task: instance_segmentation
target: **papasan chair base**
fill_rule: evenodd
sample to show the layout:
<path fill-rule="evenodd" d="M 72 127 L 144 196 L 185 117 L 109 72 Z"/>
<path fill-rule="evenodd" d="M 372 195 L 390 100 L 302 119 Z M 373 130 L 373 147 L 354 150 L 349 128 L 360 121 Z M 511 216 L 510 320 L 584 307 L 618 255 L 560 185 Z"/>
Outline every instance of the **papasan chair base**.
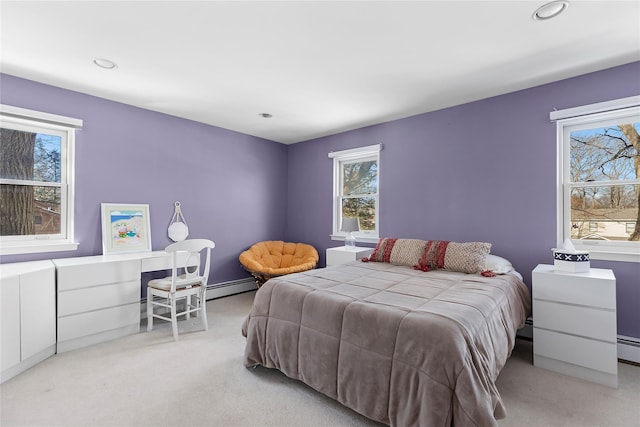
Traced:
<path fill-rule="evenodd" d="M 239 257 L 240 264 L 254 277 L 258 288 L 271 278 L 288 274 L 310 270 L 316 267 L 319 259 L 318 252 L 313 246 L 303 243 L 296 243 L 280 241 L 263 241 L 254 244 L 247 250 L 241 253 Z"/>

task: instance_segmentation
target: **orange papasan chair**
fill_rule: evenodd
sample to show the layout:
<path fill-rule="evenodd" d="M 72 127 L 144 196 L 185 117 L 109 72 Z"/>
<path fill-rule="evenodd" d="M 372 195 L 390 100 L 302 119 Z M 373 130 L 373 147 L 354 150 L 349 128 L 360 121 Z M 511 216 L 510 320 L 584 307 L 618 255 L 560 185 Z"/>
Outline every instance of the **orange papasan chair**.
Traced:
<path fill-rule="evenodd" d="M 318 262 L 319 258 L 317 250 L 311 245 L 303 243 L 295 243 L 280 241 L 264 241 L 253 244 L 248 250 L 241 253 L 239 259 L 241 264 L 255 279 L 258 288 L 271 278 L 287 274 L 305 271 L 315 268 Z"/>

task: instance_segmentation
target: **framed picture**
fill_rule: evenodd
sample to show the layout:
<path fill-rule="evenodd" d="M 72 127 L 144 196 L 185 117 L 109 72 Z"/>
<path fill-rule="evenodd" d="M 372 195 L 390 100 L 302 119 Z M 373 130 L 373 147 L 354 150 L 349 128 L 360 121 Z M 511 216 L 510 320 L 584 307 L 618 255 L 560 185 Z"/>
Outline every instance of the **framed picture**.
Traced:
<path fill-rule="evenodd" d="M 125 204 L 101 203 L 103 254 L 105 255 L 109 254 L 135 252 L 147 252 L 151 251 L 150 221 L 148 204 Z"/>

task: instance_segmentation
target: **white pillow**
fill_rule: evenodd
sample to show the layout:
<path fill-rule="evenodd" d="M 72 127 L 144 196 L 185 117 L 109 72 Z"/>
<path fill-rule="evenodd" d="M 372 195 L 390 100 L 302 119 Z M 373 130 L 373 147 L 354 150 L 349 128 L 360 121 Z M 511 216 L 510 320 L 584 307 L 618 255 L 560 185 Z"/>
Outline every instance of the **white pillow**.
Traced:
<path fill-rule="evenodd" d="M 506 259 L 492 254 L 488 254 L 485 259 L 485 270 L 490 270 L 497 274 L 505 274 L 510 272 L 514 269 L 511 263 Z"/>

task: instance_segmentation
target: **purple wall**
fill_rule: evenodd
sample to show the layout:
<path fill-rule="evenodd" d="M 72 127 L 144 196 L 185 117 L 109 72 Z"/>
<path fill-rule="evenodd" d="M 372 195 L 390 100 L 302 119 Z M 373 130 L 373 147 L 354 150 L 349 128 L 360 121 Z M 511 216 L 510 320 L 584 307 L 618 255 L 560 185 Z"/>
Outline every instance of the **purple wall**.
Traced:
<path fill-rule="evenodd" d="M 550 247 L 555 246 L 555 125 L 548 120 L 550 111 L 640 94 L 640 62 L 501 96 L 289 146 L 190 121 L 0 74 L 0 103 L 83 119 L 85 127 L 76 134 L 76 239 L 81 243 L 78 251 L 1 257 L 0 263 L 101 254 L 100 202 L 149 203 L 154 251 L 172 242 L 165 236 L 175 200 L 181 200 L 191 237 L 206 237 L 215 241 L 211 282 L 215 283 L 247 277 L 236 261 L 239 253 L 254 242 L 273 238 L 307 242 L 318 247 L 323 265 L 325 248 L 342 244 L 331 240 L 332 161 L 326 154 L 331 151 L 382 143 L 380 178 L 381 236 L 467 241 L 480 240 L 494 243 L 492 252 L 509 258 L 530 284 L 531 270 L 539 263 L 552 263 Z M 592 267 L 613 269 L 618 280 L 618 334 L 640 337 L 640 264 L 592 261 Z"/>
<path fill-rule="evenodd" d="M 212 253 L 211 284 L 248 277 L 238 262 L 238 254 L 256 241 L 282 238 L 286 229 L 285 207 L 288 195 L 280 190 L 287 186 L 287 146 L 247 135 L 70 91 L 6 75 L 0 73 L 1 103 L 14 106 L 82 119 L 85 127 L 76 133 L 76 197 L 75 201 L 76 239 L 80 244 L 79 251 L 3 256 L 1 263 L 102 254 L 100 203 L 149 203 L 153 250 L 160 250 L 172 242 L 167 236 L 167 228 L 173 214 L 173 201 L 180 200 L 191 238 L 208 238 L 215 241 L 216 247 Z"/>
<path fill-rule="evenodd" d="M 320 252 L 323 264 L 325 248 L 342 244 L 329 239 L 332 227 L 332 159 L 327 157 L 327 152 L 383 143 L 380 162 L 380 237 L 408 237 L 462 241 L 487 241 L 493 244 L 492 253 L 508 257 L 530 285 L 532 269 L 539 263 L 552 263 L 551 248 L 556 245 L 556 145 L 555 124 L 548 119 L 551 111 L 640 94 L 640 62 L 630 64 L 538 87 L 293 145 L 289 147 L 288 216 L 287 239 L 314 244 Z M 592 267 L 613 269 L 617 279 L 618 315 L 618 334 L 640 338 L 640 263 L 592 261 Z"/>

